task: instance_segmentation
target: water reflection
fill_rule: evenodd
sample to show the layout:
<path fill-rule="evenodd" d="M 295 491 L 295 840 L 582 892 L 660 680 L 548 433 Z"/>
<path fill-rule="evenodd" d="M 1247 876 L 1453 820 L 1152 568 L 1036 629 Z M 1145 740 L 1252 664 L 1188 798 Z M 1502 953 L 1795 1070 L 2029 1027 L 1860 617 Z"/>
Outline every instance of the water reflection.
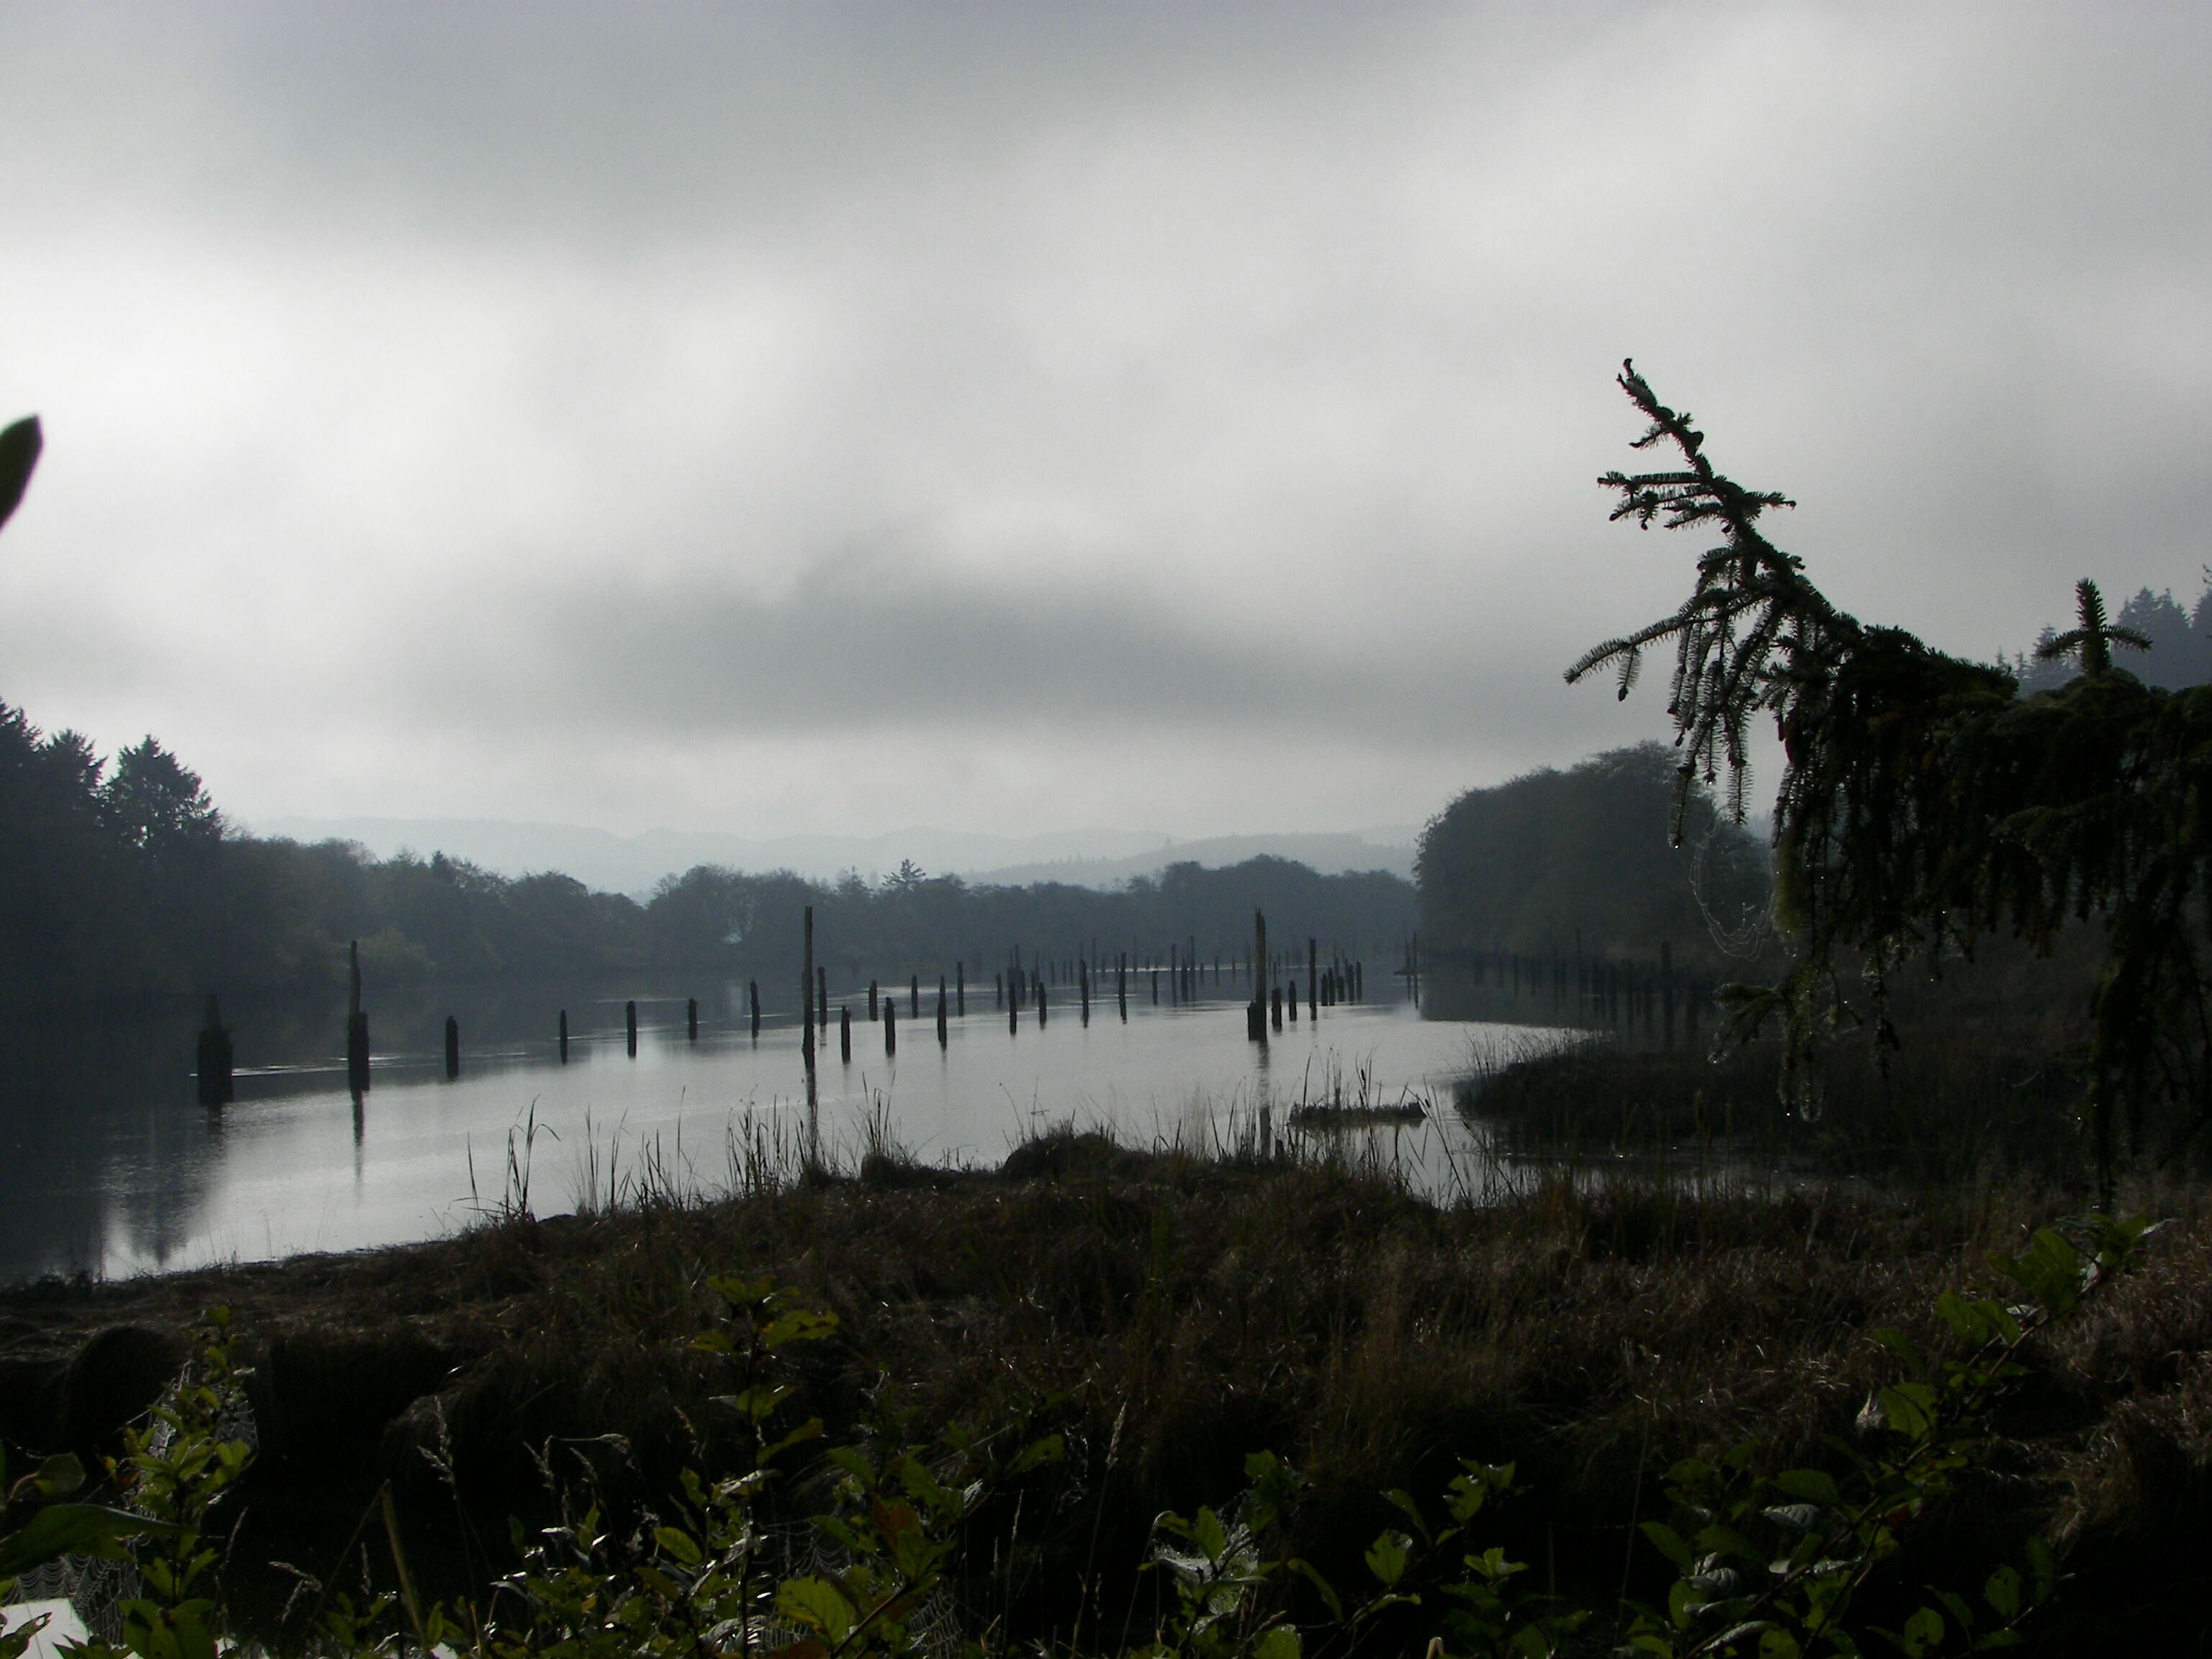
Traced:
<path fill-rule="evenodd" d="M 198 1018 L 187 1012 L 0 1034 L 1 1280 L 81 1271 L 104 1275 L 423 1238 L 454 1230 L 525 1181 L 538 1213 L 563 1212 L 652 1168 L 663 1178 L 710 1190 L 731 1182 L 749 1155 L 796 1149 L 807 1127 L 798 1024 L 787 1019 L 750 1036 L 743 983 L 700 997 L 698 1039 L 687 1038 L 684 994 L 638 995 L 639 1052 L 626 1056 L 623 995 L 579 986 L 494 987 L 386 997 L 370 1006 L 374 1084 L 364 1097 L 346 1086 L 343 1003 L 224 1006 L 237 1049 L 236 1102 L 224 1109 L 197 1105 L 191 1073 Z M 922 1158 L 993 1164 L 1023 1135 L 1062 1121 L 1109 1125 L 1137 1141 L 1213 1138 L 1285 1126 L 1289 1106 L 1329 1095 L 1432 1093 L 1441 1109 L 1420 1136 L 1376 1132 L 1441 1182 L 1480 1136 L 1449 1110 L 1449 1084 L 1470 1065 L 1473 1036 L 1506 1036 L 1505 1028 L 1422 1019 L 1402 1003 L 1325 1008 L 1257 1047 L 1246 1042 L 1241 1002 L 1133 1003 L 1125 1024 L 1108 1000 L 1085 1026 L 1072 1000 L 1056 997 L 1046 1026 L 1024 1018 L 1010 1035 L 1006 1014 L 971 985 L 967 1015 L 949 1018 L 942 1046 L 933 1018 L 901 1007 L 896 1056 L 857 1003 L 850 1063 L 840 1063 L 835 1004 L 819 1072 L 821 1138 L 830 1155 L 855 1161 L 872 1117 Z M 442 1027 L 449 1013 L 459 1026 L 460 1075 L 446 1079 Z M 561 1060 L 559 1014 L 569 1020 L 568 1061 Z"/>

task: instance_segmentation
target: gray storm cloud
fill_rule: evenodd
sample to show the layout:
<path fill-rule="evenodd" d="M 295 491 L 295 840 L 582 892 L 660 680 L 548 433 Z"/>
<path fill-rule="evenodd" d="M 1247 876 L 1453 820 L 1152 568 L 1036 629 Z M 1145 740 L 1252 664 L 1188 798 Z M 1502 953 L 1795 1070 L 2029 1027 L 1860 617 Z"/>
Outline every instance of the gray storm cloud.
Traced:
<path fill-rule="evenodd" d="M 785 832 L 919 822 L 1000 830 L 1142 822 L 1180 833 L 1419 821 L 1458 788 L 1664 728 L 1657 702 L 1559 684 L 1579 650 L 1674 605 L 1696 548 L 1608 526 L 1593 482 L 1636 431 L 1607 377 L 1626 353 L 1703 418 L 1724 465 L 1803 503 L 1780 532 L 1841 604 L 1978 656 L 2027 643 L 2081 574 L 2193 594 L 2208 549 L 2198 500 L 2212 415 L 2211 24 L 2200 9 L 1262 6 L 40 7 L 0 3 L 0 413 L 42 412 L 50 458 L 0 551 L 0 695 L 112 745 L 156 730 L 243 816 L 379 811 Z"/>

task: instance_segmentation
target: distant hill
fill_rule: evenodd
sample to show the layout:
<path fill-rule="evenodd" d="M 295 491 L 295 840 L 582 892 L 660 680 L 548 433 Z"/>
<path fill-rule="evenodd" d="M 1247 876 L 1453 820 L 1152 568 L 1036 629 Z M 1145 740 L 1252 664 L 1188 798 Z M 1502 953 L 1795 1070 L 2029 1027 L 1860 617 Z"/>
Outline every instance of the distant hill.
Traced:
<path fill-rule="evenodd" d="M 756 840 L 732 835 L 653 830 L 627 836 L 584 826 L 499 820 L 291 817 L 258 820 L 249 827 L 255 835 L 312 843 L 332 839 L 358 843 L 380 860 L 408 850 L 425 858 L 438 852 L 507 877 L 557 870 L 595 890 L 646 896 L 661 879 L 705 864 L 757 873 L 786 869 L 814 880 L 832 880 L 850 870 L 874 880 L 908 860 L 932 874 L 957 874 L 972 882 L 1017 885 L 1050 882 L 1105 889 L 1180 861 L 1220 868 L 1260 855 L 1291 859 L 1325 873 L 1381 869 L 1411 878 L 1415 832 L 1410 826 L 1350 833 L 1254 835 L 1180 842 L 1158 832 L 1089 829 L 1023 838 L 915 828 L 874 836 L 798 836 Z"/>

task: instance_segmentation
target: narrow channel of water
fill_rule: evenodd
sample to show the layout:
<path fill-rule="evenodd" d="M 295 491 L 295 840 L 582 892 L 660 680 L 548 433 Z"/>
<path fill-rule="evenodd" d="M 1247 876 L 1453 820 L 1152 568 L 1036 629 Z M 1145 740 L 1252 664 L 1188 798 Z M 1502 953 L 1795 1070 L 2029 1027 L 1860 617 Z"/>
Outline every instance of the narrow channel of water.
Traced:
<path fill-rule="evenodd" d="M 194 1106 L 173 1033 L 154 1056 L 102 1068 L 97 1030 L 82 1035 L 74 1062 L 12 1089 L 0 1116 L 8 1155 L 0 1181 L 0 1283 L 79 1271 L 102 1276 L 386 1244 L 441 1236 L 522 1196 L 540 1216 L 569 1212 L 644 1178 L 711 1194 L 742 1182 L 746 1151 L 790 1159 L 805 1146 L 809 1123 L 796 1023 L 765 1026 L 757 1042 L 727 1017 L 687 1039 L 681 1000 L 642 1000 L 637 1055 L 627 1054 L 620 1000 L 573 1006 L 570 1062 L 560 1065 L 549 1035 L 518 1041 L 511 1019 L 464 1024 L 462 1075 L 450 1082 L 423 1025 L 406 1033 L 413 1046 L 377 1054 L 374 1085 L 356 1113 L 337 1054 L 308 1047 L 275 1064 L 241 1066 L 235 1103 L 217 1112 Z M 1062 993 L 1040 1030 L 1032 1009 L 1011 1035 L 1006 1013 L 969 1008 L 938 1046 L 931 995 L 917 1021 L 901 1002 L 896 1057 L 887 1056 L 882 1026 L 855 1018 L 852 1062 L 842 1064 L 833 1016 L 817 1073 L 817 1131 L 825 1157 L 852 1169 L 875 1131 L 930 1163 L 992 1166 L 1029 1135 L 1062 1124 L 1106 1128 L 1130 1145 L 1217 1145 L 1260 1132 L 1281 1134 L 1298 1106 L 1331 1101 L 1431 1103 L 1425 1121 L 1350 1132 L 1349 1151 L 1391 1161 L 1438 1194 L 1471 1189 L 1483 1179 L 1487 1139 L 1451 1111 L 1450 1088 L 1485 1045 L 1553 1040 L 1522 1027 L 1426 1020 L 1402 1000 L 1322 1009 L 1260 1046 L 1247 1042 L 1241 1001 L 1156 1007 L 1133 1000 L 1125 1024 L 1105 1000 L 1086 1026 Z"/>

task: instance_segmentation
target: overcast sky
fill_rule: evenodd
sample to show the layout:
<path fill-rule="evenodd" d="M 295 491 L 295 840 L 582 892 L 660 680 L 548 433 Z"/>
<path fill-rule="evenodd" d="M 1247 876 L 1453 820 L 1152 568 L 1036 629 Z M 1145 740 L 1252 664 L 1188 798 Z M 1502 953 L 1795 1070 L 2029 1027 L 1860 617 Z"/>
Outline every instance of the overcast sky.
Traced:
<path fill-rule="evenodd" d="M 1679 602 L 1697 544 L 1610 525 L 1595 483 L 1639 428 L 1610 379 L 1626 354 L 1705 424 L 1722 466 L 1802 503 L 1776 527 L 1839 604 L 1984 657 L 2064 617 L 2075 576 L 2198 594 L 2212 405 L 2212 7 L 1928 6 L 648 5 L 61 6 L 0 3 L 0 418 L 42 414 L 49 457 L 0 548 L 0 696 L 112 748 L 152 731 L 200 771 L 234 817 L 382 813 L 781 834 L 1147 827 L 1182 836 L 1420 822 L 1461 789 L 1665 730 L 1662 696 L 1559 682 L 1578 652 Z"/>

